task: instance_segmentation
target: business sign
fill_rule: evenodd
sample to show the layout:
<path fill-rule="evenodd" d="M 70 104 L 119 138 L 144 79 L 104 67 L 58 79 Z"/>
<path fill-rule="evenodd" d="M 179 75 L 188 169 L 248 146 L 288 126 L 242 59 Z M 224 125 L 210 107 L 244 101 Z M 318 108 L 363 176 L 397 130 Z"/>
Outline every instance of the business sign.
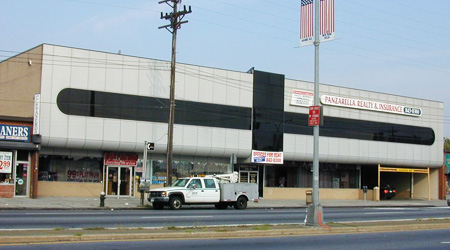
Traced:
<path fill-rule="evenodd" d="M 35 94 L 34 101 L 34 111 L 33 128 L 33 134 L 37 135 L 40 134 L 40 98 L 40 94 Z"/>
<path fill-rule="evenodd" d="M 254 163 L 267 164 L 283 164 L 283 152 L 276 152 L 260 151 L 252 150 L 252 157 L 251 161 Z"/>
<path fill-rule="evenodd" d="M 302 90 L 293 89 L 295 90 L 292 90 L 291 102 L 290 104 L 295 106 L 299 106 L 308 107 L 313 105 L 314 101 L 314 92 Z"/>
<path fill-rule="evenodd" d="M 388 104 L 379 102 L 363 100 L 353 99 L 344 97 L 340 97 L 325 95 L 321 96 L 321 103 L 325 105 L 329 105 L 350 108 L 368 110 L 372 111 L 392 113 L 402 115 L 414 116 L 419 117 L 422 115 L 422 109 L 419 108 L 409 107 L 393 104 Z"/>
<path fill-rule="evenodd" d="M 390 172 L 407 173 L 421 173 L 428 174 L 429 172 L 429 170 L 427 169 L 417 169 L 399 168 L 395 168 L 381 167 L 379 168 L 380 172 Z"/>
<path fill-rule="evenodd" d="M 128 154 L 122 153 L 124 154 L 112 153 L 105 153 L 104 158 L 104 164 L 106 165 L 110 165 L 129 166 L 136 166 L 137 164 L 138 159 L 138 155 L 134 154 Z"/>
<path fill-rule="evenodd" d="M 445 165 L 446 165 L 449 172 L 450 172 L 450 153 L 446 153 L 448 154 L 445 154 Z"/>
<path fill-rule="evenodd" d="M 0 173 L 5 173 L 9 174 L 12 173 L 12 152 L 0 152 Z"/>
<path fill-rule="evenodd" d="M 31 126 L 7 125 L 9 124 L 0 124 L 0 140 L 7 141 L 12 141 L 29 142 L 30 140 L 31 130 Z"/>

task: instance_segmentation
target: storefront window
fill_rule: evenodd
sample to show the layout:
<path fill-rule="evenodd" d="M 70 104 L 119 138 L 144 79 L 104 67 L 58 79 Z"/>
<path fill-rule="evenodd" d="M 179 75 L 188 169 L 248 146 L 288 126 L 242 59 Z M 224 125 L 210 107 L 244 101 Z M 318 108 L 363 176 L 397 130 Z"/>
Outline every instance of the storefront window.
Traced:
<path fill-rule="evenodd" d="M 39 164 L 39 181 L 51 181 L 74 182 L 93 182 L 97 183 L 102 181 L 102 177 L 103 159 L 95 157 L 87 157 L 79 159 L 75 159 L 70 157 L 62 156 L 49 156 L 45 155 L 40 157 Z"/>
<path fill-rule="evenodd" d="M 173 170 L 174 182 L 177 178 L 186 177 L 192 175 L 204 175 L 221 174 L 228 173 L 229 164 L 225 163 L 203 162 L 177 161 L 174 161 L 172 166 Z M 152 184 L 163 184 L 166 182 L 167 170 L 167 166 L 165 161 L 159 160 L 155 160 L 151 162 L 153 171 Z"/>
<path fill-rule="evenodd" d="M 12 178 L 13 160 L 13 156 L 12 152 L 0 152 L 0 184 L 12 184 L 13 182 Z"/>
<path fill-rule="evenodd" d="M 308 188 L 312 187 L 312 163 L 291 163 L 287 162 L 284 166 L 270 166 L 266 168 L 266 187 L 289 187 Z M 319 167 L 319 188 L 359 188 L 359 173 L 358 166 L 354 165 L 338 164 L 321 163 Z"/>

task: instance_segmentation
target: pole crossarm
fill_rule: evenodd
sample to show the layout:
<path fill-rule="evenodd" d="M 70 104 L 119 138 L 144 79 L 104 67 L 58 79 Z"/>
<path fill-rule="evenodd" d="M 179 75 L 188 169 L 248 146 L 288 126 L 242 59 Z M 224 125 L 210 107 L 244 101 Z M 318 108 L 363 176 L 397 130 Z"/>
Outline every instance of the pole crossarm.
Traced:
<path fill-rule="evenodd" d="M 179 11 L 178 12 L 177 5 L 182 2 L 180 1 L 182 0 L 168 0 L 164 1 L 160 1 L 159 4 L 164 3 L 168 4 L 169 6 L 173 8 L 173 12 L 169 13 L 165 13 L 161 12 L 161 16 L 160 19 L 170 20 L 170 24 L 162 26 L 159 27 L 159 29 L 165 28 L 170 32 L 173 34 L 174 30 L 179 29 L 181 28 L 181 24 L 187 23 L 189 21 L 182 21 L 185 15 L 193 12 L 190 5 L 187 10 L 185 5 L 183 6 L 183 10 Z M 169 4 L 169 2 L 171 2 L 174 4 Z"/>

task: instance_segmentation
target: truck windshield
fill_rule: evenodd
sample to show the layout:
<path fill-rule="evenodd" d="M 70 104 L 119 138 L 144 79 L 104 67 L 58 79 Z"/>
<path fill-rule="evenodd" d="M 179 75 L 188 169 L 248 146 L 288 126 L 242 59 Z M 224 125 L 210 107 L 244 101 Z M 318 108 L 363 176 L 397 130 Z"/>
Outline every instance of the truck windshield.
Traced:
<path fill-rule="evenodd" d="M 175 181 L 172 185 L 172 187 L 184 187 L 188 181 L 190 179 L 179 179 Z"/>

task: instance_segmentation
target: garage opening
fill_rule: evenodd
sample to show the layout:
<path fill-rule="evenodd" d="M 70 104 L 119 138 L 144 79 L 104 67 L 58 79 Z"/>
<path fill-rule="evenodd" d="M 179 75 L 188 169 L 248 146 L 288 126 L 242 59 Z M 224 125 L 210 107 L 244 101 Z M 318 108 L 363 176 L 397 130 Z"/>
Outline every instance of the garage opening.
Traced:
<path fill-rule="evenodd" d="M 382 167 L 381 164 L 378 164 L 378 186 L 381 190 L 382 185 L 387 185 L 391 182 L 395 179 L 400 180 L 404 180 L 397 183 L 403 185 L 406 183 L 404 178 L 408 178 L 407 174 L 411 180 L 410 183 L 410 197 L 408 198 L 414 199 L 414 188 L 415 178 L 423 179 L 422 176 L 416 178 L 415 174 L 426 174 L 428 191 L 428 200 L 431 200 L 430 177 L 430 168 L 423 169 L 407 168 L 398 168 Z M 383 180 L 381 180 L 381 173 L 393 173 L 393 175 L 383 176 Z M 397 187 L 404 191 L 406 187 Z"/>

